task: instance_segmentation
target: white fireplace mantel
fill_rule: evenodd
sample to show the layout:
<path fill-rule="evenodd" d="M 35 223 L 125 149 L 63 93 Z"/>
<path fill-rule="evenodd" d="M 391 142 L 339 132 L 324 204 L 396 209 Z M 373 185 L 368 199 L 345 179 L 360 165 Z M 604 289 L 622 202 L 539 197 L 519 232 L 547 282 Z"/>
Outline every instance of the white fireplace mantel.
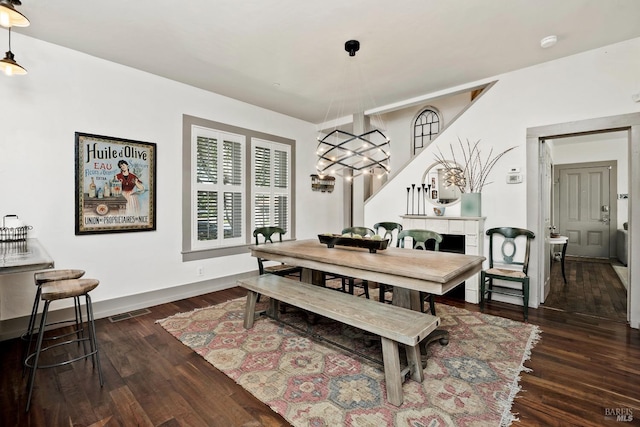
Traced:
<path fill-rule="evenodd" d="M 466 217 L 411 215 L 401 215 L 403 229 L 425 229 L 434 231 L 440 234 L 459 235 L 465 235 L 465 254 L 476 255 L 483 255 L 484 237 L 484 225 L 485 217 Z M 477 274 L 465 282 L 465 301 L 473 303 L 479 303 L 479 283 L 480 275 Z"/>

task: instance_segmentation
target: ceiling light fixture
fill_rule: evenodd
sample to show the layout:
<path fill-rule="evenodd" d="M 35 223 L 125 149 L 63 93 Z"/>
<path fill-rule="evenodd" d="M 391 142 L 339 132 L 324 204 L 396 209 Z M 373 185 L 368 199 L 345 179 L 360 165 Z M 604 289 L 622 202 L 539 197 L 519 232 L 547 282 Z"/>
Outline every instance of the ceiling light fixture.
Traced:
<path fill-rule="evenodd" d="M 9 28 L 13 26 L 22 27 L 26 27 L 30 25 L 30 23 L 26 16 L 19 12 L 14 8 L 14 5 L 21 5 L 21 0 L 0 0 L 0 25 L 4 27 Z"/>
<path fill-rule="evenodd" d="M 389 173 L 390 147 L 390 140 L 384 135 L 382 131 L 375 127 L 358 135 L 336 127 L 323 137 L 318 137 L 318 144 L 316 153 L 318 157 L 316 168 L 318 175 L 336 174 L 350 178 L 366 173 L 381 176 Z M 361 48 L 358 40 L 348 40 L 344 47 L 350 57 L 355 57 L 356 53 Z"/>
<path fill-rule="evenodd" d="M 557 42 L 557 36 L 555 35 L 549 35 L 551 36 L 544 37 L 540 42 L 540 46 L 543 48 L 548 48 L 554 46 Z"/>
<path fill-rule="evenodd" d="M 9 51 L 7 51 L 4 59 L 0 60 L 0 68 L 5 74 L 9 76 L 14 75 L 22 75 L 27 74 L 26 69 L 21 66 L 15 61 L 15 57 L 11 50 L 11 27 L 9 27 Z"/>

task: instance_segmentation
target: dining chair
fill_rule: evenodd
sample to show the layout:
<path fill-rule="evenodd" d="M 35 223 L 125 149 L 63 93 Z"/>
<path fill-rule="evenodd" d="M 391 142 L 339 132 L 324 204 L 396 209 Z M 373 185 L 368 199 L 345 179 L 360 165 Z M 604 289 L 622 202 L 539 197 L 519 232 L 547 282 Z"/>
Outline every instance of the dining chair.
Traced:
<path fill-rule="evenodd" d="M 394 239 L 397 241 L 397 237 L 398 233 L 402 231 L 403 227 L 400 223 L 394 222 L 379 222 L 373 225 L 373 229 L 377 235 L 381 235 L 383 239 L 389 239 L 389 246 L 392 246 Z M 395 231 L 395 236 L 393 235 Z"/>
<path fill-rule="evenodd" d="M 489 269 L 481 271 L 480 292 L 480 307 L 483 312 L 485 300 L 490 301 L 492 293 L 515 296 L 523 299 L 523 306 L 524 320 L 528 320 L 529 284 L 528 270 L 531 242 L 535 237 L 534 233 L 529 230 L 515 227 L 498 227 L 489 229 L 485 232 L 489 237 Z M 500 280 L 510 283 L 494 284 L 494 280 Z"/>
<path fill-rule="evenodd" d="M 412 242 L 412 249 L 439 251 L 439 246 L 443 239 L 442 235 L 434 231 L 422 229 L 411 229 L 407 230 L 404 230 L 398 233 L 396 246 L 404 249 L 407 238 L 410 238 Z M 420 300 L 421 312 L 425 311 L 424 305 L 425 301 L 429 301 L 429 310 L 432 315 L 436 315 L 434 296 L 431 294 L 420 291 Z M 380 284 L 379 287 L 379 300 L 382 302 L 392 302 L 385 299 L 385 294 L 391 286 L 390 285 Z"/>
<path fill-rule="evenodd" d="M 259 275 L 269 273 L 281 276 L 296 276 L 301 279 L 302 267 L 293 266 L 282 263 L 271 265 L 265 265 L 265 261 L 269 261 L 258 257 Z M 282 237 L 286 232 L 285 230 L 279 227 L 273 227 L 269 226 L 267 227 L 259 227 L 253 230 L 253 235 L 255 239 L 255 244 L 257 245 L 269 243 L 274 243 L 273 240 L 274 235 L 277 235 L 279 242 L 282 242 Z M 262 236 L 262 243 L 260 240 L 260 236 Z"/>
<path fill-rule="evenodd" d="M 367 280 L 356 281 L 354 278 L 336 274 L 326 274 L 327 279 L 340 279 L 342 284 L 342 291 L 353 295 L 356 287 L 363 289 L 365 297 L 369 300 L 369 285 Z M 356 234 L 362 237 L 371 237 L 375 235 L 375 231 L 369 228 L 360 226 L 348 227 L 343 229 L 341 233 L 344 235 L 348 234 L 352 235 Z"/>

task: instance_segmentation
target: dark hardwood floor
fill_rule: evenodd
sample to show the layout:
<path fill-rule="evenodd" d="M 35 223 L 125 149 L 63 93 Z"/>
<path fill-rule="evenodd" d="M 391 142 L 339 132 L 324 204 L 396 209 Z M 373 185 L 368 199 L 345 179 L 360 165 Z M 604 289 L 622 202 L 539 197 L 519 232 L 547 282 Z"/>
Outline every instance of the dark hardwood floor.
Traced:
<path fill-rule="evenodd" d="M 245 295 L 243 290 L 234 288 L 227 290 L 153 307 L 148 314 L 113 323 L 101 318 L 97 325 L 105 384 L 101 390 L 90 363 L 79 362 L 63 367 L 38 371 L 30 413 L 24 413 L 26 380 L 22 376 L 21 362 L 22 348 L 20 340 L 0 341 L 2 372 L 0 395 L 0 426 L 284 426 L 288 423 L 157 325 L 155 320 Z M 533 309 L 529 313 L 530 323 L 541 326 L 542 336 L 525 365 L 533 371 L 522 374 L 521 391 L 512 409 L 519 414 L 520 422 L 514 426 L 581 426 L 626 425 L 606 420 L 606 411 L 632 410 L 636 421 L 640 418 L 640 332 L 620 322 L 613 322 L 590 316 L 577 316 L 557 310 Z M 522 320 L 521 307 L 495 302 L 487 305 L 486 313 Z M 477 311 L 479 306 L 452 299 L 439 298 L 438 301 Z"/>
<path fill-rule="evenodd" d="M 587 258 L 567 257 L 565 264 L 567 283 L 563 281 L 559 262 L 553 263 L 551 271 L 551 285 L 549 293 L 543 307 L 561 310 L 571 313 L 599 317 L 620 322 L 626 322 L 627 316 L 627 291 L 611 265 L 623 265 L 617 262 Z"/>

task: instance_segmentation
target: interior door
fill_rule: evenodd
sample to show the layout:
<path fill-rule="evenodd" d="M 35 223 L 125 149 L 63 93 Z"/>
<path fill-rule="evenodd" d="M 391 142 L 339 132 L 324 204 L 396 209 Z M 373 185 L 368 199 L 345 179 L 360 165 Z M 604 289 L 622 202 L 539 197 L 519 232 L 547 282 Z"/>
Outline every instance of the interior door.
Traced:
<path fill-rule="evenodd" d="M 560 234 L 569 237 L 569 243 L 567 249 L 567 254 L 576 256 L 600 258 L 610 258 L 610 229 L 611 215 L 610 184 L 610 166 L 594 166 L 592 167 L 559 167 L 559 224 Z"/>
<path fill-rule="evenodd" d="M 541 194 L 544 195 L 541 199 L 541 207 L 544 217 L 544 230 L 550 230 L 552 223 L 551 217 L 552 213 L 553 188 L 552 185 L 552 160 L 549 145 L 542 141 L 540 148 L 540 174 L 542 178 L 541 183 L 542 189 Z M 544 265 L 543 288 L 540 297 L 540 303 L 544 303 L 550 291 L 551 279 L 550 281 L 551 260 L 550 256 L 544 256 L 542 262 Z M 544 248 L 544 254 L 550 254 L 549 245 L 545 238 Z"/>

